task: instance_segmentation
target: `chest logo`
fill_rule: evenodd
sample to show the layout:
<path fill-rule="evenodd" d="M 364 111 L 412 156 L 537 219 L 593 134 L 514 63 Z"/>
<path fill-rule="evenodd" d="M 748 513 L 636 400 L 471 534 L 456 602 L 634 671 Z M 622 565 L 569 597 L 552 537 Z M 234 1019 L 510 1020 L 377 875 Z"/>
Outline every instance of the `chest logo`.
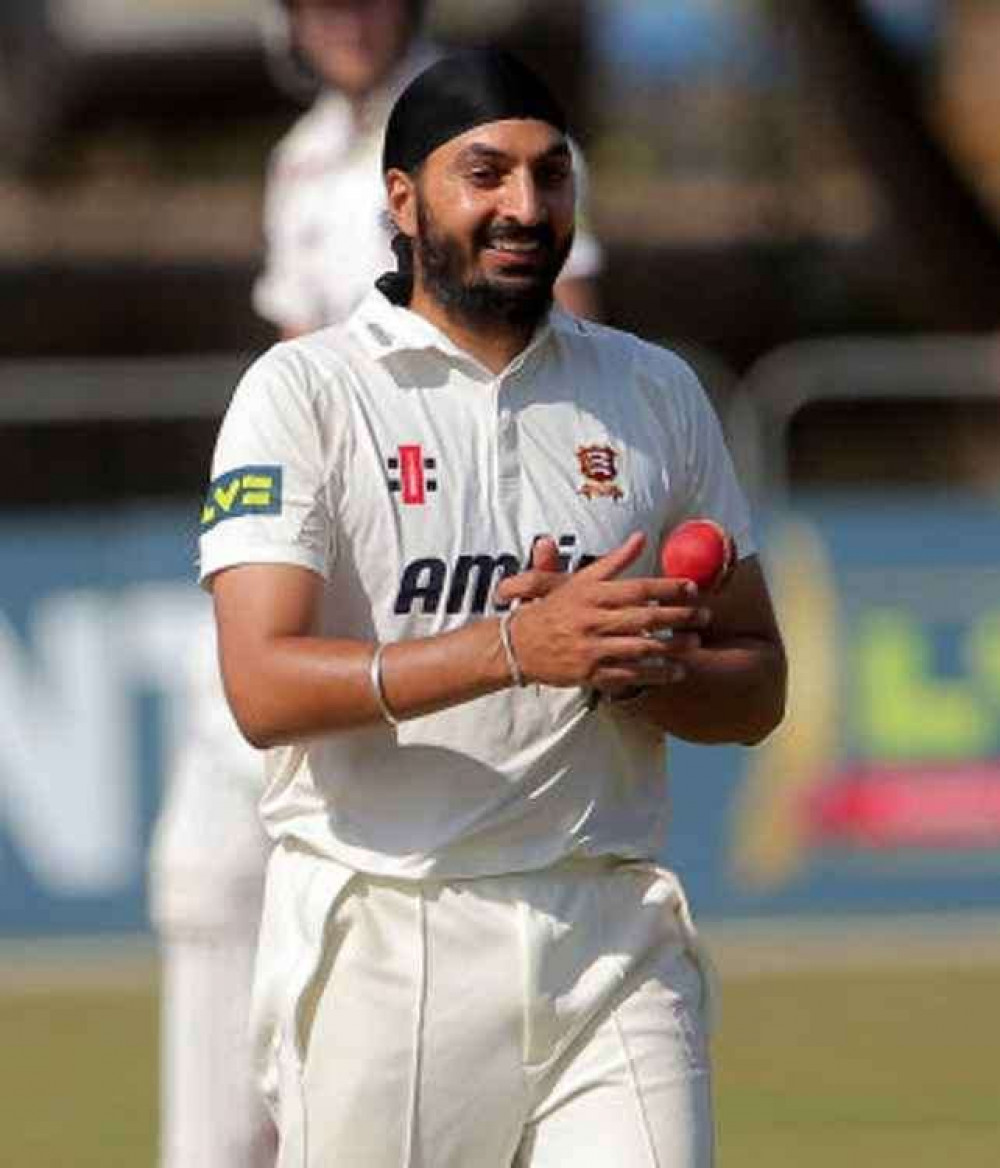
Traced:
<path fill-rule="evenodd" d="M 609 445 L 588 445 L 578 447 L 576 453 L 582 475 L 586 481 L 579 487 L 579 493 L 588 499 L 604 497 L 617 501 L 623 498 L 623 491 L 616 481 L 618 477 L 618 452 Z"/>
<path fill-rule="evenodd" d="M 389 491 L 400 495 L 404 505 L 422 505 L 426 503 L 428 494 L 435 492 L 438 486 L 436 475 L 437 459 L 425 455 L 420 444 L 399 445 L 396 455 L 389 457 L 387 461 Z"/>

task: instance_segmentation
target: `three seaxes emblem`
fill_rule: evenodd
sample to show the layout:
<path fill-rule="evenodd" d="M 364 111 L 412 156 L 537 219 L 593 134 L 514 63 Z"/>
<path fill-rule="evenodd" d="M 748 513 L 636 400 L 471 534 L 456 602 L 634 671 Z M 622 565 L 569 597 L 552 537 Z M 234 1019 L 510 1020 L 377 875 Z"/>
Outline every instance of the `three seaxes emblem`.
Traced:
<path fill-rule="evenodd" d="M 605 497 L 618 501 L 623 498 L 623 492 L 617 482 L 618 472 L 618 452 L 609 445 L 589 445 L 578 447 L 576 452 L 582 474 L 586 480 L 577 492 L 589 499 Z"/>

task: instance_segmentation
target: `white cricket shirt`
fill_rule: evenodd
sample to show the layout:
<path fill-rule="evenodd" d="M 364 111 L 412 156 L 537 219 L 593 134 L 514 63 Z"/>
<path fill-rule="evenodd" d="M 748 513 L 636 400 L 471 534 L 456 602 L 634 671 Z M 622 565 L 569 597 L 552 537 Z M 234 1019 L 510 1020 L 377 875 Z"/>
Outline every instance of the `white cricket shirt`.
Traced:
<path fill-rule="evenodd" d="M 535 536 L 554 536 L 569 568 L 577 568 L 642 529 L 650 540 L 636 574 L 654 574 L 660 535 L 687 516 L 710 516 L 734 533 L 741 557 L 753 550 L 747 510 L 715 417 L 691 369 L 673 353 L 554 309 L 527 349 L 496 377 L 423 318 L 371 292 L 347 324 L 273 347 L 244 376 L 221 428 L 203 520 L 201 578 L 233 564 L 299 564 L 325 579 L 321 634 L 385 642 L 436 634 L 494 614 L 492 595 L 497 580 L 527 564 Z M 270 752 L 262 814 L 271 836 L 289 838 L 350 868 L 400 877 L 462 877 L 543 868 L 572 853 L 652 858 L 661 852 L 668 818 L 664 741 L 659 731 L 606 705 L 591 710 L 581 689 L 513 688 L 399 725 L 368 725 Z"/>
<path fill-rule="evenodd" d="M 371 288 L 376 277 L 396 266 L 383 216 L 387 207 L 381 167 L 384 128 L 393 104 L 408 82 L 439 58 L 439 53 L 432 45 L 418 44 L 383 86 L 367 101 L 359 118 L 345 96 L 327 90 L 279 143 L 271 157 L 266 187 L 264 221 L 266 245 L 265 269 L 254 285 L 253 300 L 258 313 L 280 327 L 313 329 L 345 320 Z M 599 272 L 601 261 L 599 245 L 583 224 L 582 195 L 578 195 L 578 229 L 573 248 L 562 273 L 563 277 L 590 277 Z M 578 191 L 586 180 L 576 151 Z"/>

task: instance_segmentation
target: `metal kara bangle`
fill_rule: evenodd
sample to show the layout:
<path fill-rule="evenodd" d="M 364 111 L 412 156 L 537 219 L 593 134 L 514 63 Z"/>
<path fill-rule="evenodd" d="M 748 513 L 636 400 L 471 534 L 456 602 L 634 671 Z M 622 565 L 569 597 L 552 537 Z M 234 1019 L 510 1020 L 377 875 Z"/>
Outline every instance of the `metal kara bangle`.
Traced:
<path fill-rule="evenodd" d="M 395 726 L 400 723 L 387 703 L 383 686 L 382 673 L 382 660 L 386 645 L 378 643 L 371 658 L 370 665 L 370 677 L 371 687 L 381 713 L 384 719 L 388 724 Z"/>
<path fill-rule="evenodd" d="M 527 684 L 519 663 L 513 646 L 510 627 L 517 610 L 516 607 L 512 607 L 500 617 L 499 630 L 500 641 L 506 660 L 511 680 L 517 687 L 523 687 Z"/>

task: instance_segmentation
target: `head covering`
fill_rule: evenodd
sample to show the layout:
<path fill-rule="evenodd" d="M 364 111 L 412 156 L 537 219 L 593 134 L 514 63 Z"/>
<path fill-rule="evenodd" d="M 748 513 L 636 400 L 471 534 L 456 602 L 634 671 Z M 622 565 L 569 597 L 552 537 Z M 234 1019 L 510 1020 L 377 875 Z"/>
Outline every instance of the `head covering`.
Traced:
<path fill-rule="evenodd" d="M 434 150 L 454 138 L 482 124 L 509 119 L 534 119 L 549 123 L 562 133 L 568 129 L 565 114 L 546 84 L 515 57 L 503 51 L 488 48 L 467 50 L 448 55 L 420 74 L 403 92 L 394 105 L 387 124 L 383 152 L 383 174 L 394 167 L 412 174 Z"/>

